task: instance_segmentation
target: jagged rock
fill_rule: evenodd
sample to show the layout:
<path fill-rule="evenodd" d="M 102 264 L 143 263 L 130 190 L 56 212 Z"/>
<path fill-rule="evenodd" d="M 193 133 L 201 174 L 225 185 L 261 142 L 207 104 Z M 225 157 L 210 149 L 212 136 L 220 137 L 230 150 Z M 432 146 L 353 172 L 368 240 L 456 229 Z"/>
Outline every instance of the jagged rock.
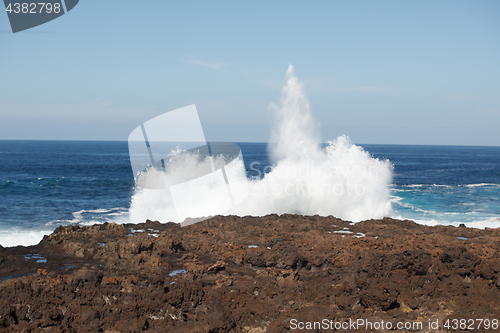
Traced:
<path fill-rule="evenodd" d="M 500 318 L 500 256 L 499 229 L 482 230 L 448 226 L 429 227 L 388 218 L 366 221 L 355 224 L 329 217 L 272 214 L 264 217 L 219 216 L 184 227 L 177 224 L 148 221 L 135 225 L 102 224 L 89 227 L 67 226 L 58 228 L 35 247 L 0 248 L 0 331 L 135 332 L 146 331 L 157 332 L 288 332 L 291 317 L 301 321 L 320 321 L 325 318 L 340 321 L 352 318 L 369 318 L 371 322 L 382 320 L 423 321 L 462 318 Z"/>

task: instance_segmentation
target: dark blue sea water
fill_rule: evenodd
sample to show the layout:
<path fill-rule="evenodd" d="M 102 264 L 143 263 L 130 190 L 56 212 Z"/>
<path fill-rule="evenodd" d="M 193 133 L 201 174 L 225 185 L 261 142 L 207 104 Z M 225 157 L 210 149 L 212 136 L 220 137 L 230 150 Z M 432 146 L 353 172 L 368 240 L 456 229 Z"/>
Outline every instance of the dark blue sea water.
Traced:
<path fill-rule="evenodd" d="M 87 224 L 126 219 L 134 189 L 134 181 L 129 159 L 127 142 L 67 141 L 0 141 L 0 245 L 34 244 L 60 224 L 76 223 Z M 392 212 L 390 216 L 430 224 L 455 224 L 464 223 L 477 227 L 500 227 L 500 147 L 429 146 L 381 145 L 360 145 L 376 158 L 390 160 L 394 166 L 394 177 L 391 189 Z M 256 169 L 263 173 L 271 169 L 267 153 L 267 143 L 238 143 L 242 150 L 248 177 L 258 176 Z"/>

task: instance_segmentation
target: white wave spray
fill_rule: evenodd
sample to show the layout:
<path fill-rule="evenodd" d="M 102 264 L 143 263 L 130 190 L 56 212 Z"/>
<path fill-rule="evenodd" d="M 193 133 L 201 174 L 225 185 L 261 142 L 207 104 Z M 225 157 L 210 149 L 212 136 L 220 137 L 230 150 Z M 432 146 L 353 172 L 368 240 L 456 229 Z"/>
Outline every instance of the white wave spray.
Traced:
<path fill-rule="evenodd" d="M 273 213 L 292 213 L 308 215 L 332 215 L 346 220 L 357 221 L 372 218 L 379 218 L 389 215 L 391 208 L 389 188 L 392 180 L 392 166 L 390 162 L 376 159 L 360 147 L 353 144 L 347 136 L 341 136 L 332 141 L 328 141 L 324 148 L 320 142 L 319 126 L 314 120 L 302 84 L 293 73 L 293 68 L 290 64 L 286 76 L 287 82 L 284 88 L 280 105 L 271 105 L 276 117 L 276 122 L 271 137 L 272 142 L 269 146 L 269 153 L 274 165 L 271 171 L 261 178 L 248 181 L 248 195 L 244 201 L 225 214 L 260 216 Z M 130 221 L 139 222 L 149 219 L 165 222 L 170 221 L 178 222 L 172 205 L 161 190 L 137 189 L 132 199 L 130 211 Z M 242 183 L 247 182 L 244 174 L 238 178 Z"/>

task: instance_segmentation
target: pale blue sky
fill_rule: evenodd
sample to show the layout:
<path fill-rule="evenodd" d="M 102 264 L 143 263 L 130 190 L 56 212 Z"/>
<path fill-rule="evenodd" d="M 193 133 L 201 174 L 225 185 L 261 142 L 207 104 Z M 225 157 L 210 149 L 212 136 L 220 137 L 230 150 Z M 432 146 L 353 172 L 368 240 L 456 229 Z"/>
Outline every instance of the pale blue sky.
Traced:
<path fill-rule="evenodd" d="M 273 118 L 268 108 L 270 101 L 278 103 L 288 64 L 293 63 L 296 75 L 304 82 L 314 115 L 320 123 L 324 142 L 346 133 L 355 143 L 494 145 L 500 146 L 500 1 L 246 1 L 82 0 L 71 12 L 53 21 L 24 32 L 11 34 L 6 12 L 0 14 L 0 139 L 53 139 L 126 140 L 130 132 L 141 123 L 162 113 L 196 103 L 207 140 L 242 141 L 268 141 Z"/>

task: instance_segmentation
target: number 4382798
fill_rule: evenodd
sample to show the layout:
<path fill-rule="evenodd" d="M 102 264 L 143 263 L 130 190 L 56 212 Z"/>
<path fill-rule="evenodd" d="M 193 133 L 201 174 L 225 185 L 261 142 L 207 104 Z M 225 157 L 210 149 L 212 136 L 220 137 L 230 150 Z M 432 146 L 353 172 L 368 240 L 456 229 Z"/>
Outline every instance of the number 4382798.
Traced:
<path fill-rule="evenodd" d="M 59 13 L 61 10 L 61 4 L 57 3 L 54 4 L 50 3 L 10 3 L 5 10 L 9 13 L 16 13 L 14 14 L 22 13 L 27 14 L 25 13 L 35 14 L 44 12 L 47 13 Z"/>
<path fill-rule="evenodd" d="M 499 319 L 467 319 L 469 320 L 463 319 L 448 319 L 443 325 L 446 329 L 463 330 L 471 330 L 480 329 L 487 330 L 492 329 L 496 331 L 499 327 Z"/>

